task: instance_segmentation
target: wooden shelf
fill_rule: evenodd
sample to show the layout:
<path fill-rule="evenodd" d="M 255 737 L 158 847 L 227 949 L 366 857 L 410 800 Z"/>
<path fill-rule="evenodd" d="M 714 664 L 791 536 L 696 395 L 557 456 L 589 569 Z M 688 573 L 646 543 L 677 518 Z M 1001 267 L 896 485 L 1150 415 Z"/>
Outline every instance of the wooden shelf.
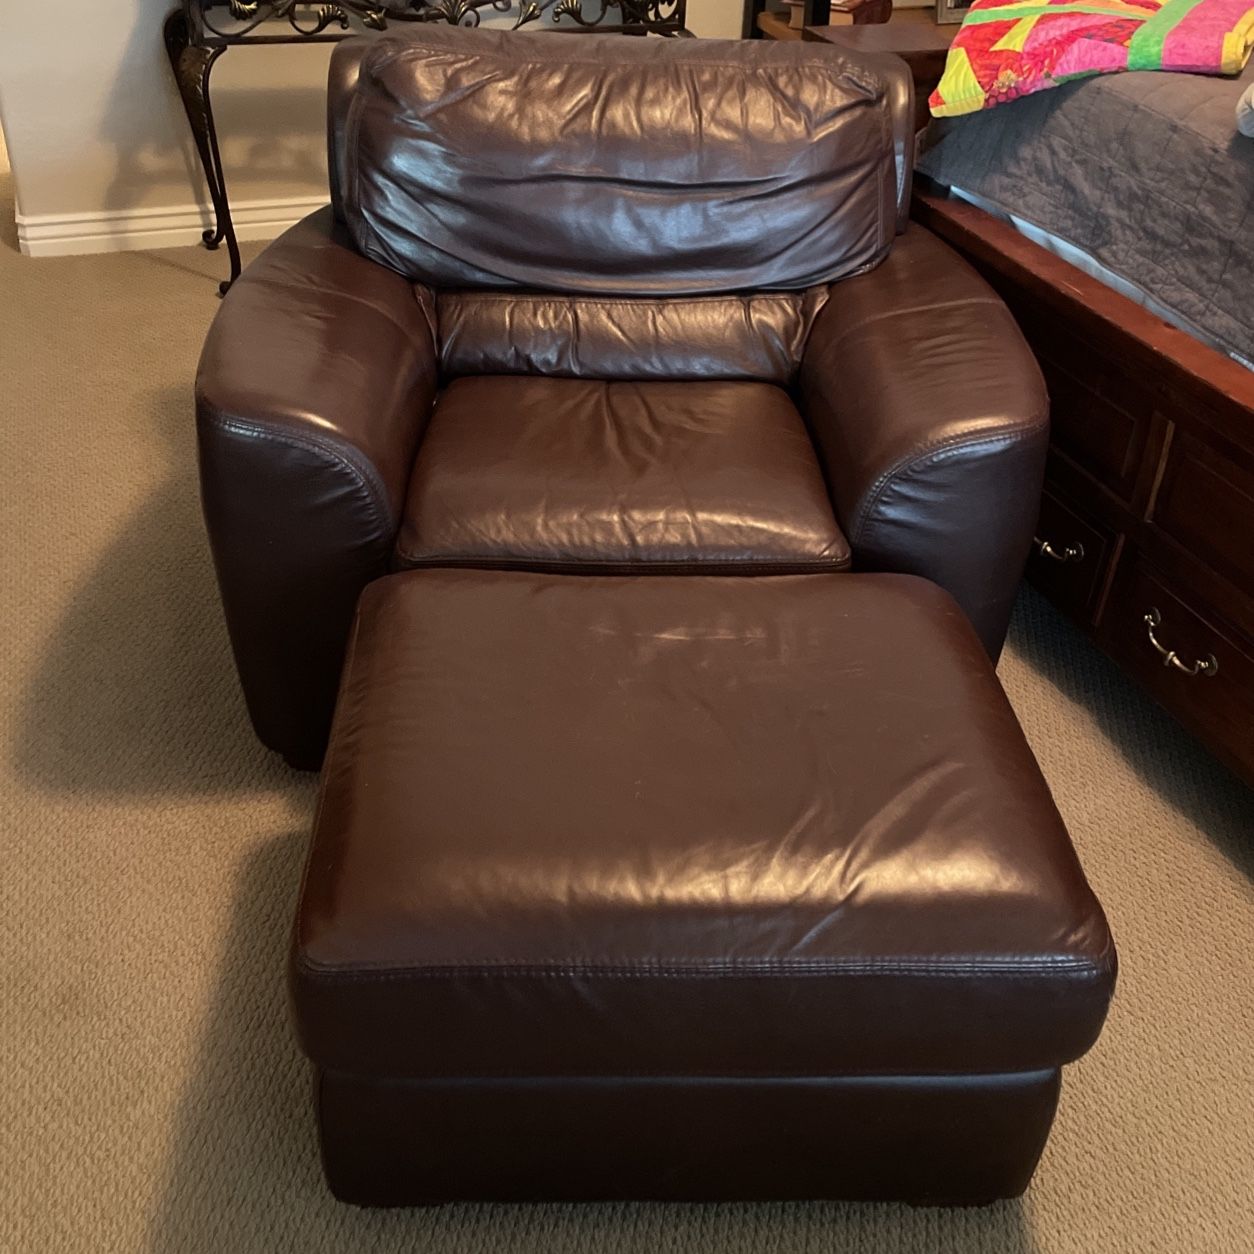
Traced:
<path fill-rule="evenodd" d="M 808 25 L 802 31 L 791 25 L 789 12 L 762 7 L 767 0 L 748 0 L 746 10 L 759 10 L 753 18 L 753 29 L 764 38 L 789 41 L 821 39 L 820 31 L 876 24 L 884 24 L 889 20 L 897 21 L 899 11 L 904 22 L 933 24 L 934 20 L 934 6 L 918 9 L 895 11 L 890 0 L 830 0 L 826 3 L 808 3 L 803 7 L 816 15 L 821 11 L 827 18 L 827 22 L 820 25 Z"/>
<path fill-rule="evenodd" d="M 764 11 L 757 16 L 756 23 L 758 29 L 765 38 L 781 41 L 797 41 L 803 39 L 803 30 L 790 27 L 788 15 L 769 11 Z"/>
<path fill-rule="evenodd" d="M 918 24 L 933 27 L 937 27 L 935 9 L 930 6 L 928 7 L 894 8 L 891 19 L 892 24 Z M 956 32 L 958 28 L 957 23 L 951 28 Z"/>

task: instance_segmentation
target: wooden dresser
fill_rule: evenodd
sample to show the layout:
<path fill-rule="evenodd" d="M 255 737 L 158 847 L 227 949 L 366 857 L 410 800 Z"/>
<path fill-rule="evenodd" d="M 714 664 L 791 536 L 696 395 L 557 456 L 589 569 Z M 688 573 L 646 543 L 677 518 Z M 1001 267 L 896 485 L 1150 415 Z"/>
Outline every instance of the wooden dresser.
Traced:
<path fill-rule="evenodd" d="M 1046 488 L 1028 578 L 1130 675 L 1245 779 L 1254 783 L 1254 373 L 1194 340 L 1016 232 L 1011 226 L 940 189 L 917 186 L 913 215 L 963 254 L 997 289 L 1016 316 L 1046 375 L 1051 397 L 1053 430 Z M 956 26 L 937 26 L 923 10 L 905 10 L 884 25 L 808 26 L 803 36 L 867 52 L 899 54 L 913 72 L 920 128 L 928 121 L 926 101 L 939 80 Z"/>
<path fill-rule="evenodd" d="M 965 255 L 1006 299 L 1043 367 L 1051 394 L 1053 430 L 1045 496 L 1028 577 L 1114 660 L 1237 772 L 1254 783 L 1254 374 L 1165 323 L 975 207 L 926 188 L 916 195 L 915 216 Z"/>
<path fill-rule="evenodd" d="M 795 0 L 792 5 L 785 0 L 743 0 L 742 37 L 778 40 L 802 40 L 804 28 L 887 22 L 893 11 L 893 0 Z M 792 24 L 794 6 L 798 25 Z"/>

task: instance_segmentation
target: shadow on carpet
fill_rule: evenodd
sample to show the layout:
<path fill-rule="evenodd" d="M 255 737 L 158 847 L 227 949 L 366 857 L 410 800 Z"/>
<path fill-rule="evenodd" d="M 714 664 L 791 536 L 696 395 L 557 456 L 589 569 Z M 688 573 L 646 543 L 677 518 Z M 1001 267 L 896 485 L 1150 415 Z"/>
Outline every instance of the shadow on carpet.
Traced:
<path fill-rule="evenodd" d="M 257 742 L 248 721 L 235 672 L 199 506 L 194 447 L 194 427 L 188 392 L 178 388 L 152 397 L 151 423 L 169 450 L 169 476 L 139 508 L 74 589 L 59 624 L 50 635 L 20 711 L 15 765 L 22 776 L 52 793 L 134 796 L 234 793 L 288 786 L 308 777 L 292 771 Z"/>

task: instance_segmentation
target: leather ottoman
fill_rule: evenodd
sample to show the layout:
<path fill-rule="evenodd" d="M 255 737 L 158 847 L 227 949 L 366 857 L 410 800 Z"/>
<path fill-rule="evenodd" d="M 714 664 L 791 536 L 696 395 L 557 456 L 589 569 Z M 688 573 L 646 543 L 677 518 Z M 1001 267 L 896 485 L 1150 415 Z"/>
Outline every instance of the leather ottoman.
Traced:
<path fill-rule="evenodd" d="M 366 588 L 340 696 L 296 931 L 291 977 L 299 1039 L 314 1064 L 325 1171 L 335 1194 L 358 1204 L 396 1205 L 458 1199 L 896 1198 L 925 1203 L 982 1203 L 1024 1190 L 1053 1121 L 1061 1068 L 1094 1044 L 1116 979 L 1113 942 L 1046 787 L 976 635 L 948 595 L 916 577 L 887 575 L 626 578 L 434 569 L 398 574 Z"/>

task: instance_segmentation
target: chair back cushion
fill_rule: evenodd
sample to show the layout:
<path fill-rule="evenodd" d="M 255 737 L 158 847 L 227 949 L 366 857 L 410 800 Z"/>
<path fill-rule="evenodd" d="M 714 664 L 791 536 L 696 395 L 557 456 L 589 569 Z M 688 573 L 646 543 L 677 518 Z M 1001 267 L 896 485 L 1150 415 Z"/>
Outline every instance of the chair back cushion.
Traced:
<path fill-rule="evenodd" d="M 896 183 L 891 104 L 885 79 L 824 44 L 528 34 L 434 26 L 340 46 L 332 73 L 332 169 L 339 210 L 362 253 L 426 286 L 662 296 L 809 288 L 871 268 L 885 256 L 894 235 Z"/>

